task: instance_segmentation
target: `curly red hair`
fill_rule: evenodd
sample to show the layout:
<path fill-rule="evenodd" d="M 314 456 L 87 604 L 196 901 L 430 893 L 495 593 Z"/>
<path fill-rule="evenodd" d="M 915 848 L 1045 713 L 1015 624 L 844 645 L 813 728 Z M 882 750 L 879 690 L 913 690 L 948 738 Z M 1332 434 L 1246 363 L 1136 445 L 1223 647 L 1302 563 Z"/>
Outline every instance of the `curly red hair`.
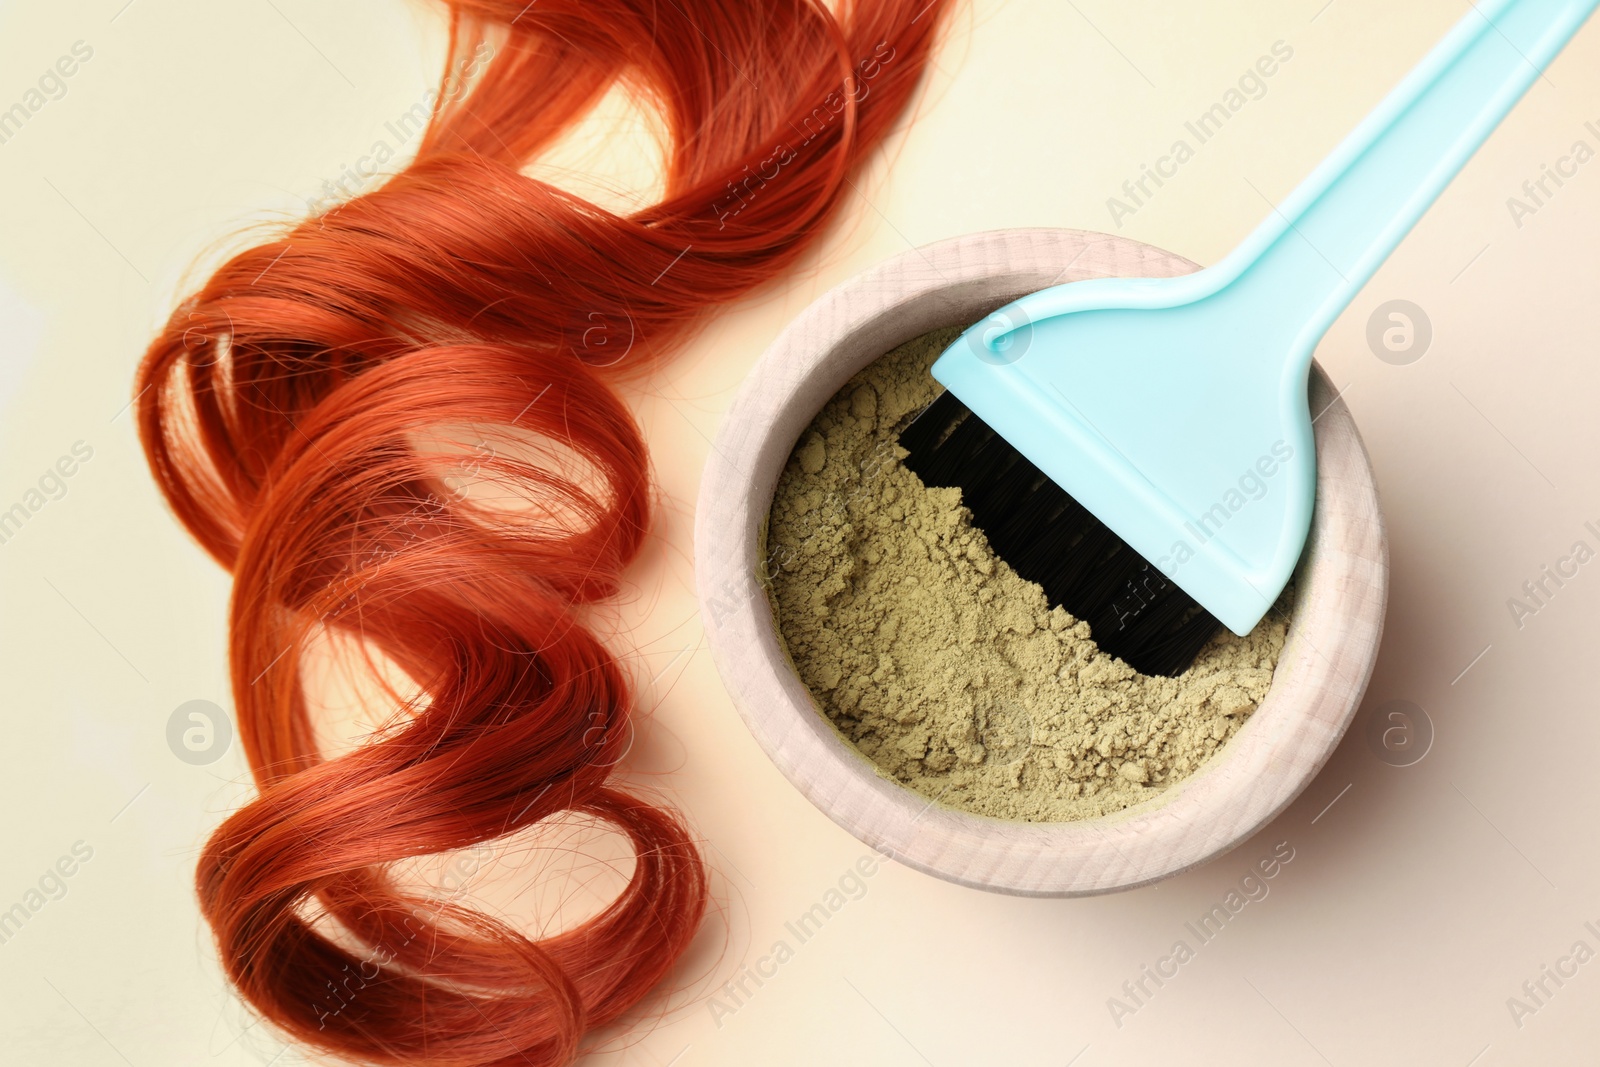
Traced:
<path fill-rule="evenodd" d="M 707 907 L 704 865 L 681 819 L 614 786 L 632 696 L 622 666 L 582 621 L 583 606 L 614 595 L 650 524 L 646 443 L 609 379 L 666 357 L 705 311 L 771 279 L 797 258 L 845 196 L 851 172 L 900 118 L 920 80 L 946 0 L 845 0 L 834 13 L 809 0 L 454 0 L 447 76 L 414 162 L 373 191 L 315 214 L 273 241 L 237 254 L 177 309 L 146 354 L 138 374 L 138 425 L 151 470 L 179 520 L 234 577 L 230 649 L 234 708 L 259 795 L 215 830 L 198 865 L 198 893 L 228 976 L 255 1009 L 305 1046 L 360 1062 L 444 1065 L 565 1064 L 580 1052 L 585 1032 L 615 1021 L 648 996 L 683 954 Z M 566 812 L 601 820 L 629 838 L 636 858 L 625 890 L 595 917 L 538 941 L 479 911 L 402 885 L 396 863 L 505 837 Z M 621 79 L 661 114 L 668 138 L 663 199 L 630 215 L 615 214 L 521 172 Z M 393 662 L 420 688 L 388 728 L 338 756 L 319 751 L 310 709 L 307 650 L 325 633 L 349 635 Z M 489 505 L 462 481 L 514 487 L 514 505 Z M 481 436 L 469 466 L 457 447 L 466 426 Z"/>

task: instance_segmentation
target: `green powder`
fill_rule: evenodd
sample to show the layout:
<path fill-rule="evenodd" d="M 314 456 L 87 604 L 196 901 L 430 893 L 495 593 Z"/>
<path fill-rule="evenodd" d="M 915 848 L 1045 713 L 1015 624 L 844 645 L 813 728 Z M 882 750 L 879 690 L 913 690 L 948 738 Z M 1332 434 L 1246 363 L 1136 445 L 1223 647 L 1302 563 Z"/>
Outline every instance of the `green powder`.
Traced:
<path fill-rule="evenodd" d="M 927 369 L 960 330 L 943 330 L 911 341 L 875 362 L 845 385 L 804 432 L 778 483 L 768 523 L 769 590 L 781 640 L 824 715 L 885 775 L 947 806 L 993 817 L 1027 821 L 1065 821 L 1112 813 L 1155 796 L 1193 772 L 1237 731 L 1267 693 L 1285 637 L 1290 592 L 1247 638 L 1220 633 L 1178 678 L 1147 677 L 1097 649 L 1087 623 L 1077 621 L 997 557 L 960 502 L 959 489 L 929 488 L 901 464 L 898 430 L 942 391 Z"/>

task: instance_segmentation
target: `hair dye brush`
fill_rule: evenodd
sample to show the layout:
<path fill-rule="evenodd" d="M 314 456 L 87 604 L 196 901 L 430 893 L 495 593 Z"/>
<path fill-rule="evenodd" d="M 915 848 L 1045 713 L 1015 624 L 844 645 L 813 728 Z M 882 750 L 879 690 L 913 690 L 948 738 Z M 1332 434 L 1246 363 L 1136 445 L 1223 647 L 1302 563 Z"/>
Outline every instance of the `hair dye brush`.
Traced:
<path fill-rule="evenodd" d="M 948 391 L 901 434 L 907 465 L 929 485 L 954 486 L 1000 556 L 1093 630 L 1100 647 L 1145 673 L 1176 674 L 1187 668 L 1220 623 L 1242 636 L 1255 626 L 1284 589 L 1303 550 L 1315 501 L 1315 455 L 1306 388 L 1313 351 L 1328 328 L 1588 17 L 1600 0 L 1488 0 L 1478 4 L 1331 156 L 1224 261 L 1193 274 L 1172 279 L 1092 279 L 1040 290 L 1007 305 L 969 329 L 932 367 Z"/>

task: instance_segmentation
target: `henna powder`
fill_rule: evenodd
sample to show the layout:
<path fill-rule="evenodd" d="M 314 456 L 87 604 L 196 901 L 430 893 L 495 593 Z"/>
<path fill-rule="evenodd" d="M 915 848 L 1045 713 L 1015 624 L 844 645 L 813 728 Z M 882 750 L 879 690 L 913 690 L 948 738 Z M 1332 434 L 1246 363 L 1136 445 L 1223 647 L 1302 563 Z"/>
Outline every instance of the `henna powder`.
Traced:
<path fill-rule="evenodd" d="M 824 716 L 884 775 L 939 803 L 981 815 L 1020 821 L 1065 821 L 1108 814 L 1149 799 L 1191 774 L 1236 732 L 1266 695 L 1285 639 L 1292 589 L 1253 632 L 1243 639 L 1223 630 L 1179 678 L 1145 676 L 1097 649 L 1088 625 L 1049 605 L 1042 588 L 1019 577 L 970 523 L 958 489 L 928 488 L 902 464 L 897 432 L 942 391 L 928 368 L 961 331 L 949 328 L 903 344 L 852 378 L 803 433 L 777 485 L 767 527 L 768 590 L 781 641 Z"/>

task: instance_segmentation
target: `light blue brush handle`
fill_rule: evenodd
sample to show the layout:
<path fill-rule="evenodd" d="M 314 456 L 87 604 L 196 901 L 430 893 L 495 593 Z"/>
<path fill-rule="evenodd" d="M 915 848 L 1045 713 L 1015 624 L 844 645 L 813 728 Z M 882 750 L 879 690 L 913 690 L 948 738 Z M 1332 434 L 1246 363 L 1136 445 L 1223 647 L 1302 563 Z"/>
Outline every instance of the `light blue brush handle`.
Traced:
<path fill-rule="evenodd" d="M 1483 0 L 1474 7 L 1359 127 L 1221 263 L 1183 279 L 1185 284 L 1151 286 L 1165 305 L 1202 298 L 1250 275 L 1251 298 L 1289 313 L 1301 333 L 1320 338 L 1596 9 L 1600 0 Z M 1108 280 L 1106 286 L 1126 289 L 1129 303 L 1110 304 L 1091 290 L 1097 283 L 1068 284 L 1032 293 L 1013 304 L 1028 323 L 1087 308 L 1153 306 L 1138 297 L 1139 281 Z M 1005 333 L 991 332 L 991 346 L 1003 346 Z"/>
<path fill-rule="evenodd" d="M 1095 279 L 1054 287 L 1023 297 L 977 325 L 934 364 L 934 376 L 1123 539 L 1238 634 L 1251 630 L 1287 583 L 1305 544 L 1315 495 L 1315 456 L 1305 387 L 1313 350 L 1332 323 L 1595 9 L 1600 0 L 1486 0 L 1476 5 L 1432 52 L 1295 192 L 1280 204 L 1237 250 L 1211 268 L 1177 279 Z"/>

